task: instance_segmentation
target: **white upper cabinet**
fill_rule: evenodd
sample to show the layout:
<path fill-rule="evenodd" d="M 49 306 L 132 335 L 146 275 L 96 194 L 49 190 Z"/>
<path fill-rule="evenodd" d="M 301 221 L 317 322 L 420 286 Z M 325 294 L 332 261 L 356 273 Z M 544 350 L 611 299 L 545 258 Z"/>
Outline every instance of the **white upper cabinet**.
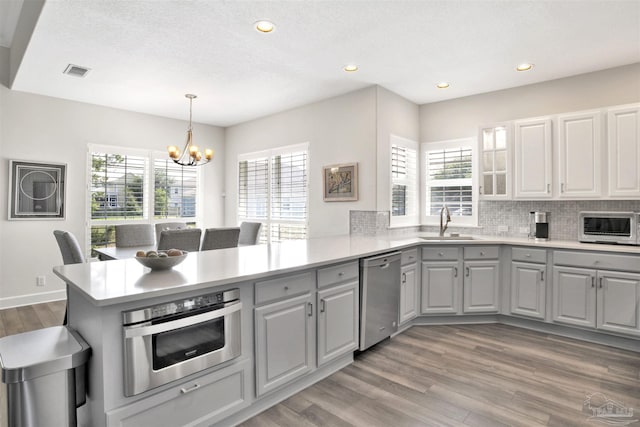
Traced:
<path fill-rule="evenodd" d="M 514 121 L 515 133 L 515 189 L 514 193 L 515 198 L 534 199 L 544 199 L 552 197 L 552 123 L 549 117 L 529 119 Z"/>
<path fill-rule="evenodd" d="M 608 195 L 612 197 L 629 198 L 635 198 L 640 197 L 640 103 L 608 109 Z"/>
<path fill-rule="evenodd" d="M 479 133 L 480 173 L 480 198 L 485 199 L 507 199 L 511 198 L 511 146 L 509 127 L 505 124 L 499 124 L 501 125 L 481 127 Z"/>
<path fill-rule="evenodd" d="M 601 113 L 599 110 L 567 114 L 558 116 L 558 162 L 559 170 L 558 189 L 560 198 L 597 198 L 601 196 L 602 165 L 601 160 L 602 156 Z"/>

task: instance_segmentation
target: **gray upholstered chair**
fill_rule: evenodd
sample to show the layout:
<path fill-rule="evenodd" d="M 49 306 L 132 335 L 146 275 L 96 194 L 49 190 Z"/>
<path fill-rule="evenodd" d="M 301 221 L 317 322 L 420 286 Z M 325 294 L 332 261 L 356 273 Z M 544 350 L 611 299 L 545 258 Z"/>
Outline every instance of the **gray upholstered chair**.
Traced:
<path fill-rule="evenodd" d="M 69 232 L 55 229 L 53 233 L 55 237 L 61 253 L 64 265 L 83 263 L 85 262 L 85 257 L 81 248 L 77 240 L 73 234 Z M 65 311 L 63 325 L 67 325 L 67 311 L 65 307 Z"/>
<path fill-rule="evenodd" d="M 212 228 L 206 229 L 202 243 L 201 250 L 207 250 L 229 248 L 238 246 L 239 237 L 240 231 L 240 227 L 233 227 L 231 228 Z"/>
<path fill-rule="evenodd" d="M 53 233 L 55 237 L 61 253 L 64 265 L 81 263 L 85 263 L 85 257 L 81 248 L 77 240 L 73 234 L 69 232 L 60 230 L 55 230 Z"/>
<path fill-rule="evenodd" d="M 115 226 L 116 242 L 116 247 L 126 247 L 147 246 L 151 246 L 155 244 L 155 237 L 153 227 L 151 224 L 124 224 Z"/>
<path fill-rule="evenodd" d="M 198 251 L 200 247 L 200 243 L 202 231 L 198 228 L 186 228 L 188 229 L 174 230 L 167 230 L 161 231 L 158 243 L 158 250 L 167 250 L 172 248 L 189 251 Z"/>
<path fill-rule="evenodd" d="M 260 233 L 262 225 L 262 223 L 258 222 L 242 222 L 240 226 L 240 231 L 238 243 L 239 246 L 248 245 L 254 245 L 258 243 Z"/>
<path fill-rule="evenodd" d="M 155 224 L 155 233 L 156 241 L 159 242 L 160 240 L 160 235 L 161 231 L 185 229 L 189 227 L 187 227 L 186 223 L 180 222 L 167 222 L 163 223 L 159 223 Z"/>

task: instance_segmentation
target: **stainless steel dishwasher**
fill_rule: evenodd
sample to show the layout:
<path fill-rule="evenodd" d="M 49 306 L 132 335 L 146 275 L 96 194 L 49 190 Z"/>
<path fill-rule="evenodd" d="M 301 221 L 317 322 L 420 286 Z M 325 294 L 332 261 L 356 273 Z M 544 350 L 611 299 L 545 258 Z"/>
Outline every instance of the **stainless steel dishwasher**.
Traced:
<path fill-rule="evenodd" d="M 359 350 L 362 351 L 388 337 L 398 329 L 398 317 L 400 286 L 401 252 L 393 252 L 369 258 L 360 259 L 360 311 L 361 315 L 360 322 L 360 341 Z"/>

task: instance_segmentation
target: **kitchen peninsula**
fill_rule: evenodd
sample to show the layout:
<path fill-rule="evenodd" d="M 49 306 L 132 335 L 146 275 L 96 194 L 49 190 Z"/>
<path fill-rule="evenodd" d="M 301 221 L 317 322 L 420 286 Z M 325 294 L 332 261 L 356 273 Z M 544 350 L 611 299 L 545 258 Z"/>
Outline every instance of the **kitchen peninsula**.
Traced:
<path fill-rule="evenodd" d="M 104 426 L 165 425 L 232 425 L 264 409 L 351 363 L 358 338 L 358 259 L 391 251 L 416 254 L 402 266 L 414 269 L 414 288 L 400 300 L 401 329 L 416 324 L 475 321 L 500 322 L 541 329 L 640 350 L 640 304 L 637 300 L 640 290 L 640 248 L 561 241 L 535 242 L 524 239 L 478 236 L 466 239 L 443 240 L 425 233 L 395 237 L 357 237 L 341 236 L 193 253 L 181 264 L 169 271 L 151 272 L 134 259 L 55 267 L 54 272 L 68 284 L 69 325 L 81 333 L 94 350 L 90 361 L 87 405 L 78 409 L 80 425 Z M 124 373 L 123 312 L 238 288 L 241 304 L 241 356 L 130 397 L 124 397 Z M 572 304 L 570 300 L 577 300 L 584 290 L 583 304 Z M 608 308 L 623 301 L 626 305 L 614 311 Z"/>

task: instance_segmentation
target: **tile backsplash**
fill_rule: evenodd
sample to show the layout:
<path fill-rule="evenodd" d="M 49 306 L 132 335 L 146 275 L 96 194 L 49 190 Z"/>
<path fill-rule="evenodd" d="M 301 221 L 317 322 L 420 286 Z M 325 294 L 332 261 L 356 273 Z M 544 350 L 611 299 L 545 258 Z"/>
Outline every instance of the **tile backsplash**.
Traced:
<path fill-rule="evenodd" d="M 534 211 L 542 211 L 549 212 L 549 238 L 556 240 L 577 240 L 578 234 L 578 214 L 582 211 L 640 211 L 640 200 L 592 200 L 590 201 L 480 201 L 478 206 L 479 212 L 479 228 L 461 228 L 455 227 L 455 216 L 451 222 L 449 231 L 465 234 L 497 235 L 522 237 L 527 235 L 529 224 L 529 212 Z M 411 227 L 389 230 L 389 221 L 390 215 L 388 211 L 350 211 L 350 232 L 354 235 L 363 235 L 400 234 L 417 231 L 438 232 L 438 227 L 431 226 Z M 506 226 L 508 231 L 499 231 L 498 226 Z M 527 232 L 520 231 L 526 228 Z"/>

